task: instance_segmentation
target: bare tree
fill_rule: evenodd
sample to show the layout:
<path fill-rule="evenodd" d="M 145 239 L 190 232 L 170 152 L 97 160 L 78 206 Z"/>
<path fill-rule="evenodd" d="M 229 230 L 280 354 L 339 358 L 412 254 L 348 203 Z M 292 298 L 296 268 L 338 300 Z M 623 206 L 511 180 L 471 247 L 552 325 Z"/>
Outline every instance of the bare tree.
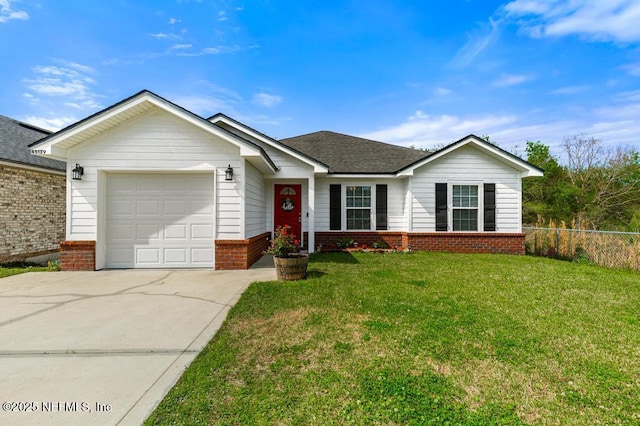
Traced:
<path fill-rule="evenodd" d="M 638 161 L 638 154 L 635 150 L 624 147 L 618 147 L 614 149 L 606 148 L 600 139 L 584 135 L 578 135 L 563 139 L 563 144 L 567 157 L 568 164 L 567 173 L 571 184 L 577 189 L 575 201 L 579 219 L 587 219 L 597 225 L 609 222 L 610 219 L 624 220 L 629 212 L 629 206 L 637 204 L 640 196 L 640 165 Z"/>

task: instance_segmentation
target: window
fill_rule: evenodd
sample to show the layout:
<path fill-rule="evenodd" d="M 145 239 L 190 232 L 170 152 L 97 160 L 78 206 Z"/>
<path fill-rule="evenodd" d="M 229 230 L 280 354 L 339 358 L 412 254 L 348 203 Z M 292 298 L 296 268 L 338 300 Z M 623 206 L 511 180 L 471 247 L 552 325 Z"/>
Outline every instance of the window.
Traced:
<path fill-rule="evenodd" d="M 453 185 L 453 231 L 478 231 L 478 186 L 474 185 Z"/>
<path fill-rule="evenodd" d="M 330 184 L 329 189 L 329 229 L 338 231 L 355 230 L 388 230 L 388 225 L 388 184 L 361 185 Z"/>
<path fill-rule="evenodd" d="M 371 186 L 346 186 L 346 212 L 347 230 L 371 230 Z"/>

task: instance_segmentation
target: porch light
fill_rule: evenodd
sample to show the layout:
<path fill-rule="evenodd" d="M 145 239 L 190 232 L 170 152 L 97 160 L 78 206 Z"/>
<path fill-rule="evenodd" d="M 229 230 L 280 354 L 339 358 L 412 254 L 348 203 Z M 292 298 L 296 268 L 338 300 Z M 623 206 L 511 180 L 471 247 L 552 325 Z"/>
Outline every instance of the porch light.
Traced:
<path fill-rule="evenodd" d="M 77 162 L 74 169 L 72 169 L 72 179 L 75 180 L 81 180 L 81 176 L 84 174 L 83 169 Z"/>
<path fill-rule="evenodd" d="M 225 173 L 225 180 L 228 181 L 232 181 L 233 179 L 233 168 L 229 165 L 226 170 Z"/>

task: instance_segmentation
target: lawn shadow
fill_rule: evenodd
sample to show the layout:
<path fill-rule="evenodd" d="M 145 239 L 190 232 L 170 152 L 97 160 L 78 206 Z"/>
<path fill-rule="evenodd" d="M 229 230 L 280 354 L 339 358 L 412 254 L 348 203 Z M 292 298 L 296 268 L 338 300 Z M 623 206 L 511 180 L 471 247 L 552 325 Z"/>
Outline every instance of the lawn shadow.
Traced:
<path fill-rule="evenodd" d="M 326 275 L 326 273 L 318 270 L 308 270 L 307 273 L 307 278 L 320 278 L 325 275 Z"/>
<path fill-rule="evenodd" d="M 335 252 L 333 253 L 315 253 L 311 255 L 311 261 L 315 263 L 329 263 L 352 264 L 358 264 L 359 262 L 351 253 L 347 252 Z"/>

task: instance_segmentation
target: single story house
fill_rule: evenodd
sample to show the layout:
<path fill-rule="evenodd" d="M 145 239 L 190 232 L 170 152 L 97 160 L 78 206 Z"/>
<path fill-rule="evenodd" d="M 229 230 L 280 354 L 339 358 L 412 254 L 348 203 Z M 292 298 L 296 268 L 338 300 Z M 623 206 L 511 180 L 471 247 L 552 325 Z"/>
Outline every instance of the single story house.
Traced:
<path fill-rule="evenodd" d="M 0 262 L 21 261 L 33 257 L 58 253 L 60 241 L 65 238 L 66 186 L 66 163 L 54 159 L 38 157 L 30 153 L 28 145 L 50 134 L 51 132 L 11 118 L 0 115 Z"/>
<path fill-rule="evenodd" d="M 466 252 L 524 253 L 524 236 L 521 229 L 522 177 L 543 175 L 539 168 L 473 135 L 468 136 L 436 152 L 430 153 L 326 131 L 277 141 L 221 113 L 205 119 L 153 93 L 145 90 L 31 145 L 32 153 L 67 162 L 67 238 L 61 247 L 61 267 L 67 270 L 90 270 L 106 268 L 163 268 L 202 267 L 220 269 L 244 269 L 259 259 L 277 225 L 289 224 L 309 252 L 346 236 L 364 245 L 379 241 L 412 249 Z"/>

